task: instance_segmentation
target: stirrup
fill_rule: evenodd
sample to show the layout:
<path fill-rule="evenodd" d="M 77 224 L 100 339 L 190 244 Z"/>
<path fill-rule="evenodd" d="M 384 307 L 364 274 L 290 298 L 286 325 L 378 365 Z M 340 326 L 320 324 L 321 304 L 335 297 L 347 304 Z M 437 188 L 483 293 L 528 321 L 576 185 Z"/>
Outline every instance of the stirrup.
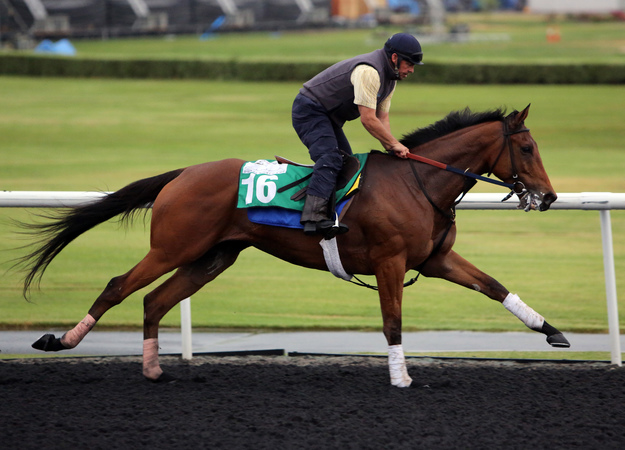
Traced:
<path fill-rule="evenodd" d="M 344 234 L 349 231 L 349 227 L 338 220 L 338 216 L 335 212 L 335 220 L 328 219 L 315 222 L 308 221 L 304 223 L 304 233 L 310 235 L 321 234 L 327 241 L 338 235 Z"/>

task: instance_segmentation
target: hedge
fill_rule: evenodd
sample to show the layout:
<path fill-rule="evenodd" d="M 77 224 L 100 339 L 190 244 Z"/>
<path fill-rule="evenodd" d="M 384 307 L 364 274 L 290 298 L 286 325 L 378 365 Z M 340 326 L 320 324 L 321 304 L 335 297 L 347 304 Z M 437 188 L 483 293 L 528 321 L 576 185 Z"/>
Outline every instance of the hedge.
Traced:
<path fill-rule="evenodd" d="M 167 79 L 200 79 L 254 81 L 305 81 L 327 67 L 329 63 L 240 62 L 235 60 L 225 61 L 191 60 L 132 60 L 86 59 L 70 57 L 11 55 L 0 55 L 0 74 L 5 75 L 54 77 L 140 78 Z M 591 64 L 571 65 L 563 64 L 451 64 L 429 63 L 416 68 L 417 75 L 407 78 L 408 83 L 462 84 L 625 84 L 625 65 Z"/>

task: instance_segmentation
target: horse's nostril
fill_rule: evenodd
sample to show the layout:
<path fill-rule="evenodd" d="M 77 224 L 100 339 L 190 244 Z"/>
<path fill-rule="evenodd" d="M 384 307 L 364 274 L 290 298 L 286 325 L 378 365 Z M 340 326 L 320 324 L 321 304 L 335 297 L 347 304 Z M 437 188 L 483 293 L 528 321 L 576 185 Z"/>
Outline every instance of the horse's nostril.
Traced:
<path fill-rule="evenodd" d="M 543 196 L 542 202 L 540 208 L 541 211 L 545 211 L 548 210 L 552 203 L 556 201 L 557 199 L 557 195 L 553 193 L 548 193 Z"/>

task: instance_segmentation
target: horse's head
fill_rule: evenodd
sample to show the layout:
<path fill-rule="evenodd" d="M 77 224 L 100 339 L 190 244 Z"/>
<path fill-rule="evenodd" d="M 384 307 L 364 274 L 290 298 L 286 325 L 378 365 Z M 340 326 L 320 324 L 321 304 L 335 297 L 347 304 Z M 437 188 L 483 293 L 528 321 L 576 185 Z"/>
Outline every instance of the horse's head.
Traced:
<path fill-rule="evenodd" d="M 557 198 L 544 167 L 536 144 L 524 122 L 528 115 L 530 104 L 522 112 L 514 111 L 503 120 L 503 144 L 492 165 L 491 172 L 505 182 L 514 184 L 513 192 L 520 198 L 520 207 L 527 211 L 537 209 L 545 212 Z"/>

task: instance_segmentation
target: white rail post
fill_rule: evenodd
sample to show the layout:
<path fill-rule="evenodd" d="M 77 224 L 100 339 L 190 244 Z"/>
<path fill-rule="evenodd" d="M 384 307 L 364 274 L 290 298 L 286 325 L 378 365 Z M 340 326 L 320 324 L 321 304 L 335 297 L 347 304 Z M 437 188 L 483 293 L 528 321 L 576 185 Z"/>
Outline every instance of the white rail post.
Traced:
<path fill-rule="evenodd" d="M 602 237 L 603 254 L 605 277 L 606 296 L 607 304 L 609 328 L 609 333 L 611 345 L 611 363 L 622 367 L 622 360 L 620 344 L 620 336 L 616 284 L 614 257 L 610 210 L 605 210 L 600 210 Z"/>
<path fill-rule="evenodd" d="M 191 307 L 190 298 L 186 298 L 180 302 L 181 322 L 182 351 L 182 359 L 187 360 L 192 360 L 192 337 L 191 314 Z"/>

